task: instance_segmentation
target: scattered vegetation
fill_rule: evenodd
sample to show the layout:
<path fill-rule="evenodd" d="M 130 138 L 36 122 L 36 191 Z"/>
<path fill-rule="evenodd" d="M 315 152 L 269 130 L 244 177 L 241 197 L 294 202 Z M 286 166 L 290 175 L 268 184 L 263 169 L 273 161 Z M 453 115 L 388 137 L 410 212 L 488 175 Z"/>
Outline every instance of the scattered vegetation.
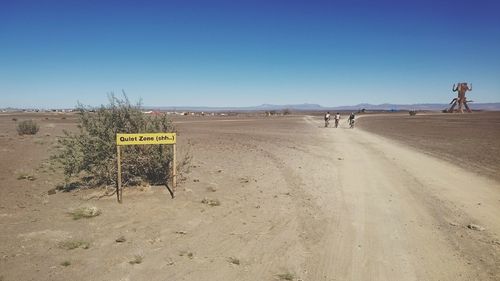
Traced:
<path fill-rule="evenodd" d="M 36 180 L 36 177 L 33 175 L 23 173 L 19 175 L 18 175 L 17 179 L 20 180 L 27 180 L 32 181 Z"/>
<path fill-rule="evenodd" d="M 283 115 L 290 115 L 291 114 L 291 110 L 288 108 L 287 108 L 283 110 Z"/>
<path fill-rule="evenodd" d="M 201 202 L 201 203 L 206 204 L 213 207 L 216 206 L 220 206 L 221 204 L 219 200 L 217 199 L 212 199 L 204 198 Z"/>
<path fill-rule="evenodd" d="M 139 255 L 135 255 L 133 259 L 130 261 L 128 262 L 131 264 L 141 264 L 143 261 L 143 256 Z"/>
<path fill-rule="evenodd" d="M 90 243 L 86 241 L 74 240 L 68 240 L 70 241 L 66 241 L 59 244 L 59 247 L 63 249 L 69 250 L 78 249 L 76 248 L 89 249 L 90 247 Z"/>
<path fill-rule="evenodd" d="M 64 261 L 60 264 L 65 267 L 72 265 L 71 264 L 71 262 L 66 260 L 67 261 Z"/>
<path fill-rule="evenodd" d="M 277 111 L 275 110 L 270 110 L 272 111 L 267 111 L 265 112 L 266 116 L 273 116 L 277 114 Z"/>
<path fill-rule="evenodd" d="M 186 256 L 191 259 L 195 258 L 194 257 L 194 253 L 186 251 L 181 251 L 179 254 L 179 256 Z"/>
<path fill-rule="evenodd" d="M 73 210 L 75 211 L 70 212 L 70 214 L 74 220 L 78 220 L 84 218 L 90 218 L 95 217 L 101 214 L 101 211 L 96 207 L 92 207 L 94 206 L 90 207 L 83 207 Z"/>
<path fill-rule="evenodd" d="M 83 184 L 89 187 L 116 185 L 117 174 L 116 159 L 116 133 L 137 133 L 176 132 L 175 127 L 166 115 L 147 115 L 142 112 L 140 103 L 136 105 L 132 105 L 124 93 L 121 99 L 112 94 L 109 97 L 109 104 L 96 109 L 92 109 L 79 104 L 77 110 L 79 114 L 79 132 L 73 133 L 65 131 L 63 136 L 58 141 L 60 148 L 51 159 L 63 168 L 67 183 L 78 178 Z M 146 182 L 150 184 L 164 184 L 170 177 L 168 168 L 172 160 L 172 147 L 160 145 L 138 145 L 136 146 L 126 146 L 122 147 L 121 163 L 122 167 L 122 178 L 124 186 L 137 185 L 142 182 Z M 180 161 L 178 167 L 181 171 L 191 159 L 186 155 L 186 159 Z"/>
<path fill-rule="evenodd" d="M 35 121 L 31 120 L 26 120 L 19 122 L 17 126 L 17 131 L 19 135 L 35 135 L 39 130 L 39 126 Z"/>
<path fill-rule="evenodd" d="M 240 265 L 240 260 L 237 258 L 233 257 L 229 257 L 228 260 L 231 264 Z"/>

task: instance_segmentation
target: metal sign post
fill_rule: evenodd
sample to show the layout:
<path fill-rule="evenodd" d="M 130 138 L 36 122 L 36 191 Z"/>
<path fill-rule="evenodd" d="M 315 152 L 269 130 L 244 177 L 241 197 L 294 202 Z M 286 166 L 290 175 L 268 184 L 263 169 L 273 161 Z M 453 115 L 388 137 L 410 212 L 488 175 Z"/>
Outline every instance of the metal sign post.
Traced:
<path fill-rule="evenodd" d="M 120 133 L 116 135 L 117 153 L 117 164 L 118 176 L 117 192 L 116 190 L 118 203 L 122 203 L 122 194 L 123 190 L 122 186 L 121 159 L 121 146 L 130 145 L 154 145 L 156 144 L 173 145 L 173 161 L 171 174 L 172 178 L 172 187 L 175 191 L 176 183 L 176 178 L 177 174 L 176 169 L 176 133 L 155 133 L 133 134 L 120 134 Z M 173 190 L 172 195 L 173 197 Z"/>

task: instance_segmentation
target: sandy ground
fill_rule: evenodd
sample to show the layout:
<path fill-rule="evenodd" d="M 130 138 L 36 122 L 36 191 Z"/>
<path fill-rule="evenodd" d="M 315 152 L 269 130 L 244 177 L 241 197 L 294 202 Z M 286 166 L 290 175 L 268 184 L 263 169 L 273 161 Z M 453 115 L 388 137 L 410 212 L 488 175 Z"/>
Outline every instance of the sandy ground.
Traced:
<path fill-rule="evenodd" d="M 423 113 L 411 117 L 407 113 L 381 114 L 359 119 L 359 126 L 365 130 L 403 143 L 417 149 L 421 152 L 446 160 L 476 173 L 487 176 L 500 182 L 500 112 L 475 112 L 471 114 Z"/>
<path fill-rule="evenodd" d="M 500 280 L 500 197 L 499 182 L 382 137 L 357 129 L 323 128 L 320 118 L 305 116 L 213 120 L 189 119 L 178 121 L 180 155 L 189 151 L 193 156 L 192 166 L 173 201 L 164 187 L 146 188 L 142 191 L 126 190 L 123 204 L 116 204 L 115 198 L 89 199 L 100 191 L 46 194 L 61 178 L 60 172 L 47 170 L 43 164 L 50 153 L 54 136 L 73 124 L 70 119 L 63 120 L 58 116 L 39 119 L 43 127 L 37 136 L 17 138 L 11 117 L 0 116 L 1 167 L 0 174 L 0 280 L 323 280 Z M 73 220 L 67 213 L 74 208 L 88 205 L 97 206 L 103 213 L 91 219 Z M 87 241 L 90 249 L 63 249 L 59 244 L 66 241 Z M 17 175 L 22 172 L 33 173 L 35 181 L 18 180 Z M 220 206 L 210 206 L 200 202 L 204 199 L 219 200 Z M 466 227 L 475 224 L 485 229 L 476 231 Z M 114 240 L 122 236 L 126 239 L 121 244 Z M 131 264 L 140 255 L 141 263 Z"/>

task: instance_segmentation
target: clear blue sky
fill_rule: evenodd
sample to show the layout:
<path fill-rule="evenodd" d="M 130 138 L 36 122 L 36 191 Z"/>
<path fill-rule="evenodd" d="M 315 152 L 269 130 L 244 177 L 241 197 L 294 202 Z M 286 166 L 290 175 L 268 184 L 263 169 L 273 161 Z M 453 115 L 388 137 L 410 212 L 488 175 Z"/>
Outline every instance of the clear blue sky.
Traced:
<path fill-rule="evenodd" d="M 479 102 L 500 102 L 500 2 L 496 0 L 456 1 L 347 1 L 255 1 L 239 0 L 217 1 L 126 1 L 87 0 L 83 1 L 1 0 L 0 5 L 0 107 L 73 107 L 79 101 L 90 106 L 107 103 L 106 93 L 126 91 L 132 101 L 142 98 L 145 105 L 183 106 L 246 106 L 267 103 L 277 104 L 316 103 L 326 106 L 349 105 L 360 103 L 420 103 L 449 102 L 453 96 L 451 89 L 453 83 L 463 81 L 472 82 L 474 87 L 469 98 Z"/>

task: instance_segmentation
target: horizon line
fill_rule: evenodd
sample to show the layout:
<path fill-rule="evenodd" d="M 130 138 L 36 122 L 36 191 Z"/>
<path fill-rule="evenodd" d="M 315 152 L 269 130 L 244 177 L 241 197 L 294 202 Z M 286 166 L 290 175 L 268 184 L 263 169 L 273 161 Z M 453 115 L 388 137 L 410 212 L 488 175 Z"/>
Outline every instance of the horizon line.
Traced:
<path fill-rule="evenodd" d="M 291 107 L 308 107 L 322 109 L 365 106 L 419 106 L 433 105 L 435 106 L 448 105 L 448 103 L 392 103 L 386 102 L 377 104 L 369 103 L 361 103 L 350 105 L 327 106 L 315 103 L 280 104 L 274 104 L 264 103 L 259 105 L 237 106 L 217 106 L 195 105 L 140 105 L 140 108 L 150 109 L 159 108 L 165 109 L 186 108 L 229 109 L 263 108 L 264 109 L 271 107 L 278 107 L 282 108 Z M 79 107 L 76 105 L 71 107 L 60 106 L 50 107 L 46 107 L 42 106 L 38 107 L 32 106 L 21 107 L 13 106 L 1 107 L 0 110 L 47 110 L 52 109 L 56 110 L 75 109 Z M 500 100 L 496 102 L 477 102 L 472 104 L 491 105 L 500 104 Z M 98 108 L 104 104 L 99 105 L 84 105 L 86 106 Z"/>

